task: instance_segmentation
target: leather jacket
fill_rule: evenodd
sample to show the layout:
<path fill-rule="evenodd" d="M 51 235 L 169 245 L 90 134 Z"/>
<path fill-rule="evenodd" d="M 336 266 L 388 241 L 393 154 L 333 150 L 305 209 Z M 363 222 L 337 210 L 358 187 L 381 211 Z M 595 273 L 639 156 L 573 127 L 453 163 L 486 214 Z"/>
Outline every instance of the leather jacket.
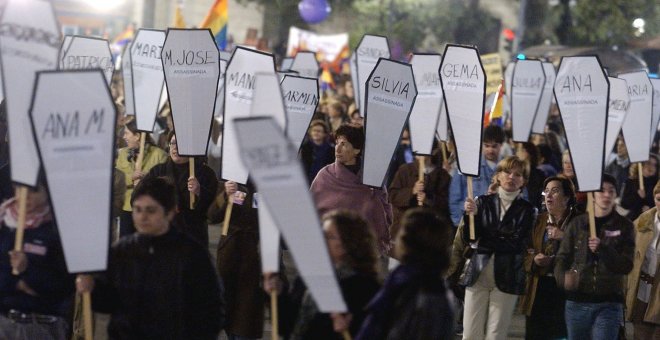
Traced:
<path fill-rule="evenodd" d="M 500 219 L 500 199 L 497 193 L 478 197 L 476 201 L 477 211 L 475 218 L 475 236 L 478 241 L 477 253 L 490 255 L 494 263 L 494 275 L 497 288 L 504 293 L 520 295 L 525 294 L 526 274 L 524 268 L 524 258 L 526 254 L 526 245 L 530 234 L 535 222 L 537 212 L 533 206 L 520 195 L 512 202 L 502 219 Z M 469 243 L 469 227 L 464 227 L 463 232 L 463 240 Z M 468 221 L 467 214 L 463 221 Z"/>

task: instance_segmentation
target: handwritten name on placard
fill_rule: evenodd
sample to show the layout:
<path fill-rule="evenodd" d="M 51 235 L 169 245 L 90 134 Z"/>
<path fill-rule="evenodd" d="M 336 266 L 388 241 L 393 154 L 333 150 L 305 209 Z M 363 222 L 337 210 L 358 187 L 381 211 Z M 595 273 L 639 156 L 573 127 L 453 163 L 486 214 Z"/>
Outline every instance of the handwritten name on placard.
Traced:
<path fill-rule="evenodd" d="M 93 111 L 87 118 L 84 114 L 81 123 L 81 115 L 79 111 L 67 112 L 54 112 L 50 114 L 41 133 L 41 138 L 59 139 L 83 136 L 84 135 L 105 133 L 103 127 L 104 117 L 104 109 L 98 109 Z"/>
<path fill-rule="evenodd" d="M 245 89 L 254 90 L 255 80 L 256 79 L 254 73 L 236 72 L 232 72 L 227 78 L 227 86 L 230 87 L 230 86 L 237 87 Z"/>
<path fill-rule="evenodd" d="M 289 90 L 284 94 L 283 98 L 288 104 L 292 104 L 296 103 L 298 104 L 313 105 L 318 105 L 318 99 L 315 93 L 304 92 L 293 90 Z"/>
<path fill-rule="evenodd" d="M 85 69 L 100 68 L 105 69 L 112 66 L 111 58 L 107 57 L 89 56 L 67 56 L 64 60 L 65 65 L 65 69 Z"/>
<path fill-rule="evenodd" d="M 185 66 L 213 64 L 217 63 L 217 52 L 215 51 L 204 50 L 200 51 L 188 50 L 183 49 L 178 51 L 169 50 L 165 51 L 164 63 L 168 65 L 176 65 Z M 177 55 L 173 55 L 174 52 Z"/>
<path fill-rule="evenodd" d="M 371 79 L 370 86 L 373 89 L 379 89 L 384 92 L 403 97 L 406 99 L 408 98 L 410 86 L 410 82 L 404 81 L 397 79 L 390 79 L 386 77 L 379 76 L 375 76 Z"/>
<path fill-rule="evenodd" d="M 132 52 L 134 57 L 139 57 L 155 59 L 161 60 L 161 55 L 162 45 L 155 45 L 144 42 L 136 41 L 132 48 Z"/>
<path fill-rule="evenodd" d="M 378 58 L 382 57 L 386 58 L 389 57 L 389 50 L 387 50 L 375 47 L 365 46 L 359 46 L 356 51 L 358 56 L 363 57 L 367 57 L 371 59 L 373 59 L 373 63 L 375 63 L 378 59 Z M 369 59 L 364 59 L 367 60 Z"/>
<path fill-rule="evenodd" d="M 576 75 L 569 75 L 560 80 L 559 79 L 560 89 L 560 93 L 567 93 L 576 92 L 578 93 L 593 92 L 591 74 L 578 74 Z"/>
<path fill-rule="evenodd" d="M 38 28 L 22 25 L 17 23 L 3 22 L 0 25 L 0 36 L 14 39 L 14 40 L 48 45 L 53 48 L 59 49 L 60 45 L 60 37 L 58 34 Z"/>

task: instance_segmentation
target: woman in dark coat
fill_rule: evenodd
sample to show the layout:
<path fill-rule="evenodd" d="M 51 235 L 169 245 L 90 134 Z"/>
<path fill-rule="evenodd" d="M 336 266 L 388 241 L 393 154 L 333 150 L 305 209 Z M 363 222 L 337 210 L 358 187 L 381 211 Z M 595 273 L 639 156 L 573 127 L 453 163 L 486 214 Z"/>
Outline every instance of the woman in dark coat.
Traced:
<path fill-rule="evenodd" d="M 329 129 L 327 124 L 321 120 L 313 120 L 310 124 L 307 138 L 300 148 L 300 155 L 306 176 L 307 174 L 308 183 L 311 183 L 321 169 L 327 165 L 333 163 L 335 160 L 334 147 L 330 142 L 329 137 Z"/>
<path fill-rule="evenodd" d="M 640 190 L 639 179 L 639 163 L 630 166 L 629 171 L 629 177 L 625 183 L 621 201 L 621 207 L 629 211 L 626 217 L 631 220 L 635 220 L 642 213 L 655 206 L 654 200 L 653 189 L 659 177 L 659 166 L 658 156 L 651 153 L 649 159 L 642 163 L 642 173 L 644 185 L 644 190 Z"/>

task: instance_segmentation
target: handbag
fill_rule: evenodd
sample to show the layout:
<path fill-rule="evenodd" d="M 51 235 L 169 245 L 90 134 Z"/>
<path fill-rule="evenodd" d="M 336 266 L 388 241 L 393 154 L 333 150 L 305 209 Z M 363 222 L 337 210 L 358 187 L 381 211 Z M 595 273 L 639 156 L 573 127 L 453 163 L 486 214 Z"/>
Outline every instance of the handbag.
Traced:
<path fill-rule="evenodd" d="M 481 272 L 487 265 L 491 255 L 487 254 L 481 254 L 474 250 L 471 255 L 466 261 L 460 276 L 459 277 L 458 284 L 465 287 L 469 287 L 473 285 L 477 280 Z"/>

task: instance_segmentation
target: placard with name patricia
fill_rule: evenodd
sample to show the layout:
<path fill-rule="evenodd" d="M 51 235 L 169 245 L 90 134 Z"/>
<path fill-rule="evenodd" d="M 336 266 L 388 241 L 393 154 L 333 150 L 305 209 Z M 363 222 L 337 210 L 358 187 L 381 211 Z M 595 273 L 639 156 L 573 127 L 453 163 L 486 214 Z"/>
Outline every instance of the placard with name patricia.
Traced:
<path fill-rule="evenodd" d="M 297 53 L 290 67 L 290 71 L 296 71 L 300 76 L 310 78 L 318 78 L 319 74 L 320 67 L 314 52 L 302 51 Z"/>
<path fill-rule="evenodd" d="M 528 60 L 518 60 L 513 72 L 512 83 L 512 120 L 513 140 L 517 142 L 528 142 L 532 126 L 545 85 L 545 77 L 542 63 L 538 60 L 526 59 Z"/>
<path fill-rule="evenodd" d="M 142 29 L 139 29 L 131 46 L 131 62 L 135 110 L 135 116 L 138 130 L 145 132 L 152 132 L 159 106 L 164 84 L 164 75 L 161 60 L 161 54 L 162 48 L 165 38 L 165 32 L 161 30 Z"/>
<path fill-rule="evenodd" d="M 409 123 L 410 137 L 413 153 L 423 155 L 431 155 L 442 102 L 442 89 L 439 77 L 439 71 L 441 60 L 441 55 L 437 54 L 413 54 L 410 60 L 418 93 L 417 97 L 409 118 Z"/>
<path fill-rule="evenodd" d="M 417 96 L 417 90 L 411 65 L 384 58 L 380 58 L 367 81 L 366 96 L 367 100 L 365 110 L 365 141 L 362 164 L 362 183 L 374 187 L 382 186 L 393 155 L 396 148 Z"/>
<path fill-rule="evenodd" d="M 112 57 L 108 41 L 104 39 L 80 36 L 73 36 L 69 45 L 63 56 L 62 70 L 93 69 L 100 68 L 104 73 L 107 83 L 110 84 L 114 68 Z"/>
<path fill-rule="evenodd" d="M 626 81 L 622 79 L 613 77 L 608 77 L 610 89 L 609 105 L 606 136 L 604 155 L 604 160 L 606 161 L 613 149 L 626 117 L 630 101 L 628 93 Z"/>
<path fill-rule="evenodd" d="M 135 107 L 133 86 L 133 82 L 131 62 L 131 53 L 130 48 L 132 44 L 130 41 L 125 47 L 122 53 L 121 65 L 123 82 L 125 115 L 135 115 Z"/>
<path fill-rule="evenodd" d="M 556 76 L 556 71 L 554 65 L 549 62 L 543 62 L 543 69 L 545 76 L 545 84 L 532 127 L 532 133 L 541 134 L 545 133 L 545 128 L 552 103 L 553 93 L 553 88 Z"/>
<path fill-rule="evenodd" d="M 0 61 L 6 104 L 9 135 L 10 164 L 12 181 L 25 185 L 36 186 L 40 163 L 32 133 L 28 113 L 35 80 L 35 72 L 43 70 L 55 70 L 58 64 L 57 58 L 60 45 L 60 30 L 50 2 L 35 0 L 17 0 L 8 2 L 0 20 L 0 24 L 3 28 L 0 37 Z"/>
<path fill-rule="evenodd" d="M 239 152 L 234 125 L 234 119 L 238 118 L 249 117 L 254 94 L 256 73 L 275 73 L 274 57 L 270 54 L 238 46 L 228 64 L 225 79 L 225 99 L 223 122 L 222 147 L 222 159 L 221 178 L 243 184 L 247 183 L 248 172 L 240 160 Z"/>
<path fill-rule="evenodd" d="M 649 159 L 649 146 L 652 141 L 650 134 L 652 119 L 652 111 L 653 87 L 645 71 L 618 74 L 618 78 L 626 79 L 630 101 L 627 118 L 623 123 L 622 130 L 628 152 L 630 162 L 643 162 Z"/>
<path fill-rule="evenodd" d="M 297 157 L 297 150 L 284 135 L 281 128 L 272 117 L 253 117 L 234 120 L 234 124 L 242 161 L 249 170 L 261 197 L 267 200 L 269 209 L 289 248 L 300 274 L 321 312 L 345 312 L 346 308 L 327 249 L 326 243 L 318 216 L 309 190 L 309 186 Z"/>
<path fill-rule="evenodd" d="M 282 89 L 287 118 L 286 135 L 292 143 L 297 149 L 301 146 L 312 118 L 315 112 L 319 102 L 318 80 L 316 79 L 286 75 L 280 85 Z"/>
<path fill-rule="evenodd" d="M 383 36 L 371 35 L 368 34 L 363 36 L 355 52 L 356 57 L 357 77 L 357 84 L 352 84 L 359 89 L 358 90 L 359 97 L 355 97 L 355 101 L 359 103 L 359 107 L 363 117 L 366 117 L 365 103 L 366 97 L 366 83 L 369 76 L 380 58 L 390 58 L 390 50 L 387 38 Z"/>
<path fill-rule="evenodd" d="M 650 78 L 652 85 L 653 90 L 652 111 L 651 136 L 650 146 L 652 146 L 654 139 L 658 129 L 658 125 L 660 122 L 660 79 L 656 78 Z"/>
<path fill-rule="evenodd" d="M 78 70 L 74 71 L 50 71 L 38 73 L 30 114 L 34 135 L 45 172 L 50 194 L 50 200 L 61 239 L 68 271 L 72 273 L 100 271 L 106 270 L 111 222 L 112 196 L 116 110 L 103 73 L 99 70 Z"/>
<path fill-rule="evenodd" d="M 217 92 L 217 86 L 220 75 L 219 56 L 214 37 L 209 29 L 168 29 L 161 55 L 161 60 L 166 82 L 174 127 L 176 132 L 178 153 L 182 156 L 201 156 L 206 155 Z"/>
<path fill-rule="evenodd" d="M 484 111 L 486 82 L 484 70 L 476 47 L 447 44 L 445 50 L 440 71 L 440 76 L 442 84 L 446 109 L 455 144 L 458 167 L 461 173 L 472 176 L 479 176 L 480 169 L 482 128 Z"/>
<path fill-rule="evenodd" d="M 554 93 L 564 126 L 571 155 L 573 167 L 577 180 L 577 190 L 584 192 L 600 190 L 604 159 L 604 148 L 609 102 L 609 83 L 599 60 L 596 56 L 577 56 L 573 57 L 562 57 L 554 86 Z"/>

